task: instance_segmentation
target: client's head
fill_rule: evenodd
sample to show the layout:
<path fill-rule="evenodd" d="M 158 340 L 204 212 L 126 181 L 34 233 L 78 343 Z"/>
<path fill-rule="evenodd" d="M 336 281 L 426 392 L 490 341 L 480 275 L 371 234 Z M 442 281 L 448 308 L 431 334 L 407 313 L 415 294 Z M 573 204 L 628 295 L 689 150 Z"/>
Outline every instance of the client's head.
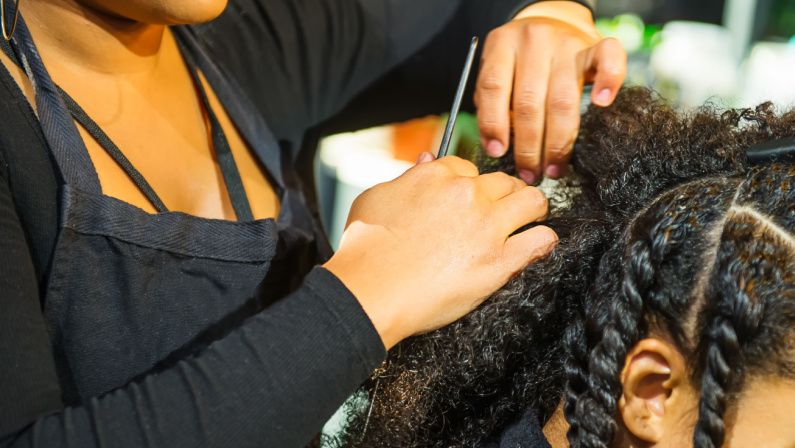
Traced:
<path fill-rule="evenodd" d="M 688 115 L 678 114 L 645 89 L 630 89 L 620 94 L 614 106 L 604 109 L 593 107 L 585 114 L 573 160 L 575 172 L 551 198 L 553 217 L 547 224 L 561 236 L 558 247 L 547 257 L 528 268 L 470 315 L 438 332 L 404 342 L 392 351 L 383 372 L 365 385 L 372 405 L 355 412 L 342 443 L 363 446 L 474 446 L 493 437 L 530 407 L 535 409 L 542 426 L 564 398 L 569 441 L 576 447 L 683 446 L 709 447 L 761 445 L 787 447 L 795 445 L 795 425 L 782 425 L 795 414 L 795 190 L 790 184 L 795 168 L 773 164 L 751 169 L 744 150 L 752 144 L 795 133 L 795 112 L 777 115 L 770 106 L 719 113 L 708 107 Z"/>
<path fill-rule="evenodd" d="M 567 365 L 569 385 L 565 416 L 572 426 L 569 437 L 572 446 L 595 447 L 613 446 L 706 447 L 748 447 L 754 442 L 761 446 L 786 447 L 795 445 L 795 432 L 790 425 L 782 425 L 795 414 L 795 215 L 795 191 L 791 187 L 795 168 L 770 166 L 723 176 L 711 174 L 662 193 L 630 220 L 613 247 L 600 259 L 597 276 L 583 301 L 584 315 L 574 321 L 567 343 L 571 356 Z"/>
<path fill-rule="evenodd" d="M 584 293 L 567 335 L 567 385 L 566 416 L 570 424 L 569 439 L 573 446 L 593 447 L 622 446 L 698 447 L 747 446 L 754 442 L 763 446 L 793 446 L 795 431 L 783 423 L 795 413 L 795 192 L 791 187 L 795 167 L 771 164 L 748 169 L 744 149 L 750 144 L 795 132 L 795 114 L 775 116 L 767 104 L 753 111 L 730 111 L 720 115 L 704 110 L 692 117 L 680 117 L 651 99 L 647 92 L 635 91 L 627 94 L 637 102 L 585 117 L 584 127 L 590 130 L 578 149 L 578 166 L 584 194 L 599 194 L 591 200 L 612 211 L 616 228 L 614 244 L 598 257 L 597 274 Z M 598 159 L 616 157 L 619 161 L 608 169 Z"/>

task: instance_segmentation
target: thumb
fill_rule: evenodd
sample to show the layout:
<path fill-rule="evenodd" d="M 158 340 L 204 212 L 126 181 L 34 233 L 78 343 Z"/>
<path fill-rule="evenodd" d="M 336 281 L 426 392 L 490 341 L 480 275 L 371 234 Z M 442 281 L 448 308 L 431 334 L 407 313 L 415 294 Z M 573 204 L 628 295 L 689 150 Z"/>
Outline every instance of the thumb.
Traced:
<path fill-rule="evenodd" d="M 509 237 L 504 246 L 505 253 L 510 265 L 514 268 L 515 272 L 519 272 L 529 264 L 545 256 L 557 245 L 558 237 L 556 233 L 548 227 L 541 225 L 532 228 Z"/>

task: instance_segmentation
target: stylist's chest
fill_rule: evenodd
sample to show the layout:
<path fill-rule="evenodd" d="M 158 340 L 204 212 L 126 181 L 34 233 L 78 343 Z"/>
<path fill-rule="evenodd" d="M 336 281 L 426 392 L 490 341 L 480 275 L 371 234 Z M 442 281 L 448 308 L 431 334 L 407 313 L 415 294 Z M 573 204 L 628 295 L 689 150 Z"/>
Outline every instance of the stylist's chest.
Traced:
<path fill-rule="evenodd" d="M 206 115 L 195 85 L 181 58 L 176 57 L 163 62 L 168 67 L 158 67 L 154 73 L 121 75 L 94 73 L 51 64 L 50 72 L 54 80 L 76 100 L 118 147 L 158 194 L 168 209 L 202 217 L 235 220 L 235 214 L 213 148 Z M 278 197 L 262 168 L 205 79 L 200 75 L 212 108 L 227 138 L 255 219 L 263 219 L 278 216 L 280 206 Z M 78 128 L 97 172 L 104 194 L 124 201 L 154 214 L 156 209 L 125 171 L 89 133 L 78 123 Z M 32 90 L 23 74 L 12 69 L 12 73 L 33 104 Z"/>

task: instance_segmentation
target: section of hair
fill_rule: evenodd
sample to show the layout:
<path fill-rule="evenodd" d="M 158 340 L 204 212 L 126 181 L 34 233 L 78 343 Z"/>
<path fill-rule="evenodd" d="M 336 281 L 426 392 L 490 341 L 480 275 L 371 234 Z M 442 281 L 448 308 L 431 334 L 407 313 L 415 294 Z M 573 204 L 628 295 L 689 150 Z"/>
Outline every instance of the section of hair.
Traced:
<path fill-rule="evenodd" d="M 693 353 L 718 353 L 726 362 L 743 363 L 749 346 L 764 350 L 769 339 L 747 342 L 744 324 L 730 317 L 738 343 L 734 344 L 725 325 L 727 309 L 710 298 L 729 287 L 717 285 L 715 275 L 699 274 L 709 266 L 716 272 L 738 254 L 726 252 L 723 246 L 735 244 L 724 235 L 746 205 L 779 226 L 766 228 L 781 248 L 792 225 L 788 219 L 775 220 L 786 206 L 761 206 L 771 196 L 761 193 L 767 182 L 785 205 L 791 198 L 782 193 L 786 168 L 748 169 L 745 151 L 748 145 L 795 133 L 795 114 L 776 115 L 768 103 L 755 109 L 722 112 L 706 106 L 690 115 L 680 115 L 646 89 L 625 89 L 610 108 L 591 107 L 584 117 L 573 160 L 576 175 L 569 176 L 559 193 L 564 200 L 553 200 L 552 219 L 546 223 L 558 233 L 561 243 L 548 257 L 532 265 L 472 313 L 453 324 L 434 333 L 405 341 L 389 352 L 387 364 L 362 388 L 371 405 L 352 409 L 347 429 L 336 442 L 340 446 L 383 447 L 472 447 L 492 437 L 529 407 L 537 408 L 542 419 L 548 418 L 566 394 L 566 415 L 572 427 L 569 436 L 574 446 L 605 446 L 615 434 L 615 405 L 620 389 L 618 374 L 627 350 L 654 325 L 667 331 L 685 347 L 696 331 L 705 347 L 692 346 Z M 693 378 L 714 374 L 706 406 L 716 412 L 702 427 L 713 428 L 732 386 L 719 369 L 704 369 L 705 364 L 723 366 L 718 358 L 699 361 Z M 488 170 L 512 171 L 510 153 L 502 161 L 486 163 Z M 692 316 L 696 296 L 702 297 L 702 313 Z M 715 431 L 709 429 L 705 438 L 715 441 Z M 762 194 L 753 204 L 743 201 Z M 773 288 L 756 283 L 754 289 Z M 684 323 L 669 324 L 684 316 Z"/>

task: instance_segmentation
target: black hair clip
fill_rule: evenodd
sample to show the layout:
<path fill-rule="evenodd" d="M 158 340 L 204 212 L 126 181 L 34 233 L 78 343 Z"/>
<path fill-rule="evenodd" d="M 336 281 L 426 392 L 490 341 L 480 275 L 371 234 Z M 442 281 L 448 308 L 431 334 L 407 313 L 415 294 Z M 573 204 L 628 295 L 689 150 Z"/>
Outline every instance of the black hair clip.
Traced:
<path fill-rule="evenodd" d="M 749 161 L 752 165 L 760 165 L 770 163 L 795 163 L 795 137 L 785 137 L 780 139 L 771 140 L 750 146 L 747 150 L 747 154 Z"/>

